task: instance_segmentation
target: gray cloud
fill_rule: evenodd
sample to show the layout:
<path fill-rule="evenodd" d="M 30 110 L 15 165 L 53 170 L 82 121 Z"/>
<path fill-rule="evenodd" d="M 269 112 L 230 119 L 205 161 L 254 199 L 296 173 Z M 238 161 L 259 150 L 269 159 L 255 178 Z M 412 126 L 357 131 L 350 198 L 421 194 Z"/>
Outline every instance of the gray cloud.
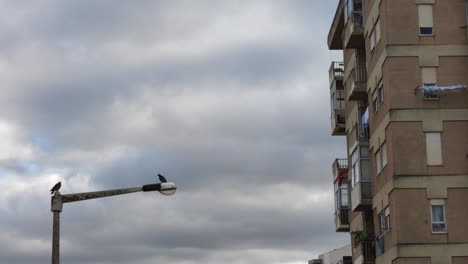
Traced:
<path fill-rule="evenodd" d="M 330 167 L 333 159 L 344 155 L 343 139 L 330 137 L 327 69 L 330 58 L 326 49 L 326 35 L 336 4 L 311 1 L 196 1 L 54 1 L 0 1 L 3 14 L 0 19 L 0 77 L 3 82 L 0 119 L 0 134 L 5 143 L 0 144 L 0 187 L 5 190 L 0 196 L 0 262 L 21 264 L 48 262 L 50 257 L 51 217 L 47 190 L 58 180 L 62 180 L 64 193 L 135 186 L 156 181 L 156 172 L 162 172 L 179 185 L 178 193 L 172 197 L 143 193 L 66 205 L 62 214 L 62 261 L 73 264 L 96 263 L 298 263 L 346 243 L 349 235 L 335 234 L 333 223 L 333 196 Z"/>

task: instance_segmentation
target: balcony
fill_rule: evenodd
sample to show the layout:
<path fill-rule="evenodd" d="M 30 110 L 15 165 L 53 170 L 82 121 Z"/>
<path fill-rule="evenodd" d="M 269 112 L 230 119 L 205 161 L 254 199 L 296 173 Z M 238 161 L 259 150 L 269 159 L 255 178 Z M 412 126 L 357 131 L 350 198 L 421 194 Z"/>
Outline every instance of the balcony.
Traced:
<path fill-rule="evenodd" d="M 374 264 L 376 256 L 375 255 L 375 249 L 372 241 L 361 241 L 360 246 L 364 262 L 363 260 L 363 263 L 366 264 Z"/>
<path fill-rule="evenodd" d="M 350 230 L 350 210 L 348 209 L 340 209 L 335 212 L 335 222 L 336 232 L 349 232 Z"/>
<path fill-rule="evenodd" d="M 334 184 L 335 192 L 335 222 L 336 232 L 349 232 L 350 228 L 350 221 L 349 198 L 348 169 L 348 159 L 336 159 L 333 165 Z"/>
<path fill-rule="evenodd" d="M 369 182 L 362 181 L 357 183 L 356 183 L 351 192 L 351 206 L 353 211 L 364 211 L 370 209 L 372 205 L 372 184 L 369 180 Z"/>
<path fill-rule="evenodd" d="M 337 182 L 339 177 L 342 177 L 341 181 L 343 182 L 347 181 L 348 177 L 348 159 L 339 158 L 335 160 L 332 166 L 334 179 L 333 177 L 334 182 Z"/>
<path fill-rule="evenodd" d="M 335 14 L 331 27 L 328 34 L 328 46 L 330 50 L 342 50 L 343 48 L 343 44 L 342 35 L 344 27 L 344 11 L 343 13 L 344 5 L 344 1 L 339 1 Z"/>
<path fill-rule="evenodd" d="M 372 205 L 372 187 L 370 165 L 370 160 L 368 146 L 364 145 L 357 145 L 353 151 L 351 155 L 351 160 L 352 162 L 350 167 L 351 187 L 352 185 L 351 194 L 351 210 L 356 211 L 364 211 L 370 209 Z"/>
<path fill-rule="evenodd" d="M 344 70 L 344 66 L 343 62 L 332 62 L 329 71 L 330 86 L 331 106 L 331 121 L 332 135 L 345 135 L 346 126 L 345 125 L 345 93 L 343 85 Z"/>
<path fill-rule="evenodd" d="M 345 26 L 343 34 L 344 46 L 347 49 L 361 49 L 365 48 L 364 29 L 364 19 L 363 17 L 362 6 L 361 9 L 355 7 L 357 9 L 349 12 L 347 17 L 345 15 Z"/>
<path fill-rule="evenodd" d="M 370 131 L 369 132 L 369 127 L 367 123 L 361 124 L 360 125 L 359 123 L 355 125 L 355 129 L 353 130 L 357 133 L 356 136 L 357 140 L 361 142 L 365 141 L 369 141 Z"/>
<path fill-rule="evenodd" d="M 369 143 L 370 132 L 369 131 L 369 125 L 366 123 L 363 124 L 359 123 L 355 123 L 348 135 L 347 134 L 348 140 L 348 148 L 354 148 L 355 146 L 368 147 Z"/>
<path fill-rule="evenodd" d="M 346 93 L 348 101 L 349 100 L 367 100 L 367 71 L 365 67 L 359 66 L 361 67 L 354 67 L 351 71 L 345 83 Z"/>

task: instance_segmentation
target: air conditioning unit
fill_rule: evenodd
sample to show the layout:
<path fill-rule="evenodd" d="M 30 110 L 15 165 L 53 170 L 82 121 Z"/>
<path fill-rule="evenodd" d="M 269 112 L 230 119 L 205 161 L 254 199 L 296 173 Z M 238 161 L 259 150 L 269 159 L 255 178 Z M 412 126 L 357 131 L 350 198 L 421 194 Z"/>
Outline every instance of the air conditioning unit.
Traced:
<path fill-rule="evenodd" d="M 323 261 L 320 259 L 314 259 L 312 260 L 311 260 L 307 263 L 310 264 L 323 264 Z"/>

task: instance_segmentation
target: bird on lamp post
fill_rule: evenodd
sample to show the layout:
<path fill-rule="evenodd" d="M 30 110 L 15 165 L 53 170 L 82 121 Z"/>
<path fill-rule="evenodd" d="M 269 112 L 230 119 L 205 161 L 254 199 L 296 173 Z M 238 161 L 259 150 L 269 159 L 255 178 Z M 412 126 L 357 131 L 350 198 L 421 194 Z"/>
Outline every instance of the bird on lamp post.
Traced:
<path fill-rule="evenodd" d="M 163 175 L 159 174 L 158 175 L 160 182 L 165 183 L 167 182 L 167 180 Z"/>
<path fill-rule="evenodd" d="M 61 188 L 61 182 L 58 182 L 58 183 L 54 185 L 50 191 L 51 191 L 51 195 L 52 194 L 57 191 Z"/>

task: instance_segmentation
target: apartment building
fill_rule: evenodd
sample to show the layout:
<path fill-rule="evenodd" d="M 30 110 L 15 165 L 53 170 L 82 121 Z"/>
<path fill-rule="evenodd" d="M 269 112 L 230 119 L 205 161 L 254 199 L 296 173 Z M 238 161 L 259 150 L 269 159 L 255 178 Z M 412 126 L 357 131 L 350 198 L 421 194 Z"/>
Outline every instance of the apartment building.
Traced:
<path fill-rule="evenodd" d="M 353 263 L 400 264 L 468 264 L 468 12 L 468 0 L 340 0 L 328 36 L 329 50 L 343 50 L 343 62 L 332 62 L 330 69 L 331 123 L 332 135 L 346 137 L 347 157 L 337 158 L 333 164 L 333 182 L 335 186 L 335 216 L 336 232 L 350 232 Z"/>
<path fill-rule="evenodd" d="M 328 252 L 320 255 L 317 259 L 315 259 L 308 261 L 308 264 L 352 264 L 351 250 L 351 246 L 347 244 L 347 246 L 342 247 Z"/>

